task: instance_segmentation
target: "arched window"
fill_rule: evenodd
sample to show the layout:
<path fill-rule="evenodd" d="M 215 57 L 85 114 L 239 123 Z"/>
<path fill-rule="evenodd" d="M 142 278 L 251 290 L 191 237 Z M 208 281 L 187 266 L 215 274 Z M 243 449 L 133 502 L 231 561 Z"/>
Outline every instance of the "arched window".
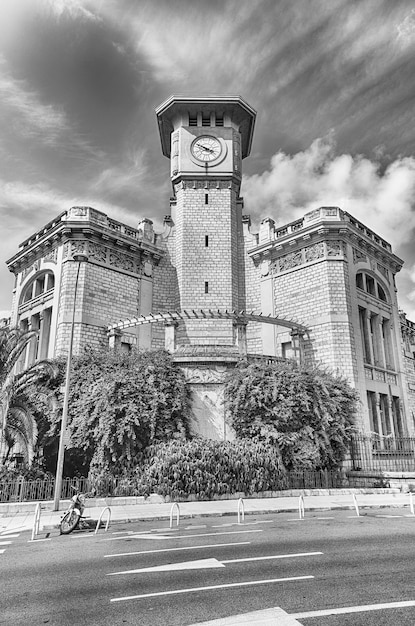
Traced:
<path fill-rule="evenodd" d="M 21 295 L 21 304 L 27 303 L 36 298 L 46 293 L 51 292 L 54 288 L 55 280 L 53 272 L 49 271 L 45 271 L 36 275 L 34 279 L 28 283 Z"/>
<path fill-rule="evenodd" d="M 385 302 L 388 302 L 388 298 L 384 289 L 376 279 L 372 276 L 364 272 L 358 272 L 356 275 L 356 284 L 357 288 L 362 290 L 374 297 Z"/>

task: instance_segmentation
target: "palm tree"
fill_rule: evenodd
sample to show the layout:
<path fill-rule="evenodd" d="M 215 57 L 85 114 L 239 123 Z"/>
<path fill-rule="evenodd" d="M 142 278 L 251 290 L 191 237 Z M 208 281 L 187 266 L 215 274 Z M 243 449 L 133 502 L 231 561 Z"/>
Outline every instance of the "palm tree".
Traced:
<path fill-rule="evenodd" d="M 57 367 L 47 360 L 38 361 L 18 373 L 16 365 L 31 341 L 37 337 L 37 331 L 25 331 L 15 328 L 0 328 L 0 334 L 0 462 L 4 463 L 3 455 L 8 456 L 10 452 L 10 444 L 14 441 L 23 445 L 23 450 L 28 462 L 32 460 L 34 447 L 37 435 L 37 427 L 30 406 L 29 400 L 25 398 L 25 393 L 30 386 L 42 387 L 46 382 L 57 375 Z"/>

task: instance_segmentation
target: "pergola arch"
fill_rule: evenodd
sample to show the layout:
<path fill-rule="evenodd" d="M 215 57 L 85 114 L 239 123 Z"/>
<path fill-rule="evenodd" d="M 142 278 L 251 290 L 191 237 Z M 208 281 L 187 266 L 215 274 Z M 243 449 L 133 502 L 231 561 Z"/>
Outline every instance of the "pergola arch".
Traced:
<path fill-rule="evenodd" d="M 110 324 L 107 329 L 111 344 L 115 346 L 117 337 L 125 329 L 146 324 L 164 323 L 166 327 L 165 343 L 168 350 L 175 344 L 174 337 L 176 324 L 190 320 L 199 320 L 204 321 L 217 319 L 222 320 L 226 319 L 232 320 L 237 329 L 237 344 L 241 354 L 247 354 L 246 337 L 246 325 L 250 322 L 256 322 L 285 327 L 291 330 L 291 335 L 293 339 L 293 347 L 299 361 L 301 361 L 302 345 L 301 339 L 308 330 L 306 326 L 295 320 L 272 315 L 243 310 L 238 312 L 234 310 L 193 309 L 178 311 L 169 311 L 136 316 Z"/>

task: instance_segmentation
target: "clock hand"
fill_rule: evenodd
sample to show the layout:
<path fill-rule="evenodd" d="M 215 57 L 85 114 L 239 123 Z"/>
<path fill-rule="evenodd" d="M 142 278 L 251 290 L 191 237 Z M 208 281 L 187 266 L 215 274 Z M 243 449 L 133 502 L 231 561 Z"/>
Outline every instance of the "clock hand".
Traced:
<path fill-rule="evenodd" d="M 214 152 L 214 150 L 208 147 L 198 143 L 197 145 L 196 143 L 197 146 L 205 151 L 212 152 L 210 153 Z"/>

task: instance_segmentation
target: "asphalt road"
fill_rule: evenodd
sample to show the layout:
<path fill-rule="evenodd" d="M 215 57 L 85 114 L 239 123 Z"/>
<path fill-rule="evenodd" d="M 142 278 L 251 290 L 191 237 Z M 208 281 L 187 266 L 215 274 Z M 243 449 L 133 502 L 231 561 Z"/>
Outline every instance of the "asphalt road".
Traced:
<path fill-rule="evenodd" d="M 60 537 L 56 531 L 31 543 L 29 533 L 0 534 L 0 624 L 13 625 L 23 624 L 60 626 L 95 625 L 186 626 L 222 617 L 278 606 L 307 626 L 415 625 L 415 517 L 407 516 L 407 509 L 382 510 L 356 517 L 352 511 L 317 513 L 300 521 L 292 514 L 280 514 L 245 518 L 245 523 L 238 526 L 231 518 L 201 518 L 183 521 L 179 528 L 169 529 L 166 522 L 135 523 L 111 526 L 108 533 L 93 534 L 82 532 Z M 400 602 L 413 602 L 412 606 L 390 606 Z M 372 605 L 384 605 L 374 610 L 361 610 Z M 332 609 L 341 610 L 337 615 L 324 614 Z"/>

